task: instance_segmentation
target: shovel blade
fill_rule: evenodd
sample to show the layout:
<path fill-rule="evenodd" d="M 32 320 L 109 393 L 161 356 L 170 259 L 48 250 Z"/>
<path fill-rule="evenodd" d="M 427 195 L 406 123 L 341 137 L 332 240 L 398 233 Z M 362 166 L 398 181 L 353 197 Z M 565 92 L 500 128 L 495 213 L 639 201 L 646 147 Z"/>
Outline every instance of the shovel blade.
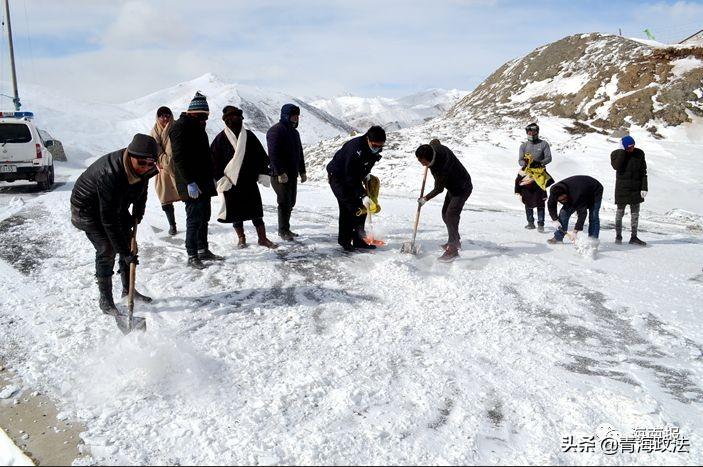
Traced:
<path fill-rule="evenodd" d="M 132 317 L 131 322 L 128 316 L 123 315 L 115 316 L 116 323 L 121 332 L 125 335 L 129 334 L 135 330 L 145 332 L 146 330 L 146 319 L 139 317 Z"/>
<path fill-rule="evenodd" d="M 412 242 L 404 242 L 401 248 L 401 253 L 405 253 L 409 254 L 416 255 L 420 252 L 420 247 L 419 245 Z"/>

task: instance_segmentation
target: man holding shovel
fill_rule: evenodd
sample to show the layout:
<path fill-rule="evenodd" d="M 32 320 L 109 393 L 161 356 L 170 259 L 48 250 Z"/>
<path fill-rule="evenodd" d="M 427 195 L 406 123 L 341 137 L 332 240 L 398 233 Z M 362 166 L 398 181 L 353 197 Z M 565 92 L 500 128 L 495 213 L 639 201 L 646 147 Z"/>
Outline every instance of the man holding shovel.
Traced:
<path fill-rule="evenodd" d="M 148 180 L 157 173 L 156 161 L 158 154 L 157 142 L 150 135 L 136 134 L 129 146 L 106 155 L 91 164 L 77 180 L 72 191 L 71 200 L 71 213 L 73 226 L 84 232 L 96 250 L 95 261 L 97 282 L 100 296 L 99 305 L 102 312 L 117 317 L 120 313 L 114 303 L 112 291 L 112 278 L 116 254 L 120 255 L 119 268 L 122 284 L 122 297 L 128 296 L 130 283 L 129 270 L 131 264 L 138 264 L 138 259 L 131 249 L 132 226 L 140 221 L 144 215 L 147 196 Z M 147 303 L 152 299 L 134 291 L 134 298 Z M 132 205 L 132 214 L 128 211 Z"/>
<path fill-rule="evenodd" d="M 451 150 L 437 141 L 433 141 L 433 144 L 426 144 L 418 147 L 415 154 L 419 162 L 430 170 L 435 180 L 434 190 L 417 200 L 421 207 L 427 202 L 443 192 L 446 187 L 447 193 L 442 210 L 442 217 L 448 232 L 448 241 L 442 247 L 445 253 L 437 259 L 444 262 L 449 262 L 459 256 L 458 251 L 461 247 L 459 227 L 461 212 L 473 189 L 471 178 L 468 172 Z"/>

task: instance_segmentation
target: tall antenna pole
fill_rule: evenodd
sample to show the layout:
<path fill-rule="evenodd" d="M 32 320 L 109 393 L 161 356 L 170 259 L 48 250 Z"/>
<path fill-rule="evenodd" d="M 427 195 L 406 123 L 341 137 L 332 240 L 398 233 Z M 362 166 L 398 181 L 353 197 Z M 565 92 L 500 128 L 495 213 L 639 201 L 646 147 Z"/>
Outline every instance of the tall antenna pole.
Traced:
<path fill-rule="evenodd" d="M 13 101 L 16 111 L 19 111 L 21 106 L 20 100 L 18 92 L 16 72 L 15 66 L 14 51 L 12 35 L 10 15 L 9 6 L 9 0 L 4 0 L 4 5 L 5 15 L 7 26 L 10 61 L 12 74 L 12 79 L 14 95 Z"/>

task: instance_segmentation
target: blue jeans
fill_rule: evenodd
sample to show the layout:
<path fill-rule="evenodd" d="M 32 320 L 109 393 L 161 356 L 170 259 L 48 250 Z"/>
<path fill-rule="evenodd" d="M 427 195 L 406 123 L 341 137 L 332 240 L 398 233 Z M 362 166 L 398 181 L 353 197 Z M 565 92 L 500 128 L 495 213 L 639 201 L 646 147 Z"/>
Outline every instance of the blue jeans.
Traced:
<path fill-rule="evenodd" d="M 537 207 L 538 219 L 538 225 L 544 225 L 545 221 L 545 207 Z M 525 207 L 525 210 L 528 223 L 533 224 L 535 220 L 534 215 L 534 209 L 532 208 Z"/>
<path fill-rule="evenodd" d="M 597 199 L 592 206 L 588 208 L 588 233 L 589 237 L 597 238 L 599 237 L 600 225 L 599 212 L 601 205 L 602 199 Z M 559 213 L 559 221 L 561 224 L 562 230 L 556 230 L 554 234 L 554 238 L 561 242 L 565 236 L 565 232 L 568 232 L 568 227 L 570 218 L 576 210 L 572 207 L 563 206 Z"/>

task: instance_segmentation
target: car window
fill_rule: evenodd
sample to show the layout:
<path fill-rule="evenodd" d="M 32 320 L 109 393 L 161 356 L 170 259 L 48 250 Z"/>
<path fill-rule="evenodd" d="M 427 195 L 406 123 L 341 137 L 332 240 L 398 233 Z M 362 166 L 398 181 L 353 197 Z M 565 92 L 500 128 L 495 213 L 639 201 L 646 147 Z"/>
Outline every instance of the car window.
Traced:
<path fill-rule="evenodd" d="M 4 144 L 7 143 L 26 143 L 31 142 L 32 138 L 30 130 L 26 124 L 22 124 L 0 123 L 0 143 Z"/>

